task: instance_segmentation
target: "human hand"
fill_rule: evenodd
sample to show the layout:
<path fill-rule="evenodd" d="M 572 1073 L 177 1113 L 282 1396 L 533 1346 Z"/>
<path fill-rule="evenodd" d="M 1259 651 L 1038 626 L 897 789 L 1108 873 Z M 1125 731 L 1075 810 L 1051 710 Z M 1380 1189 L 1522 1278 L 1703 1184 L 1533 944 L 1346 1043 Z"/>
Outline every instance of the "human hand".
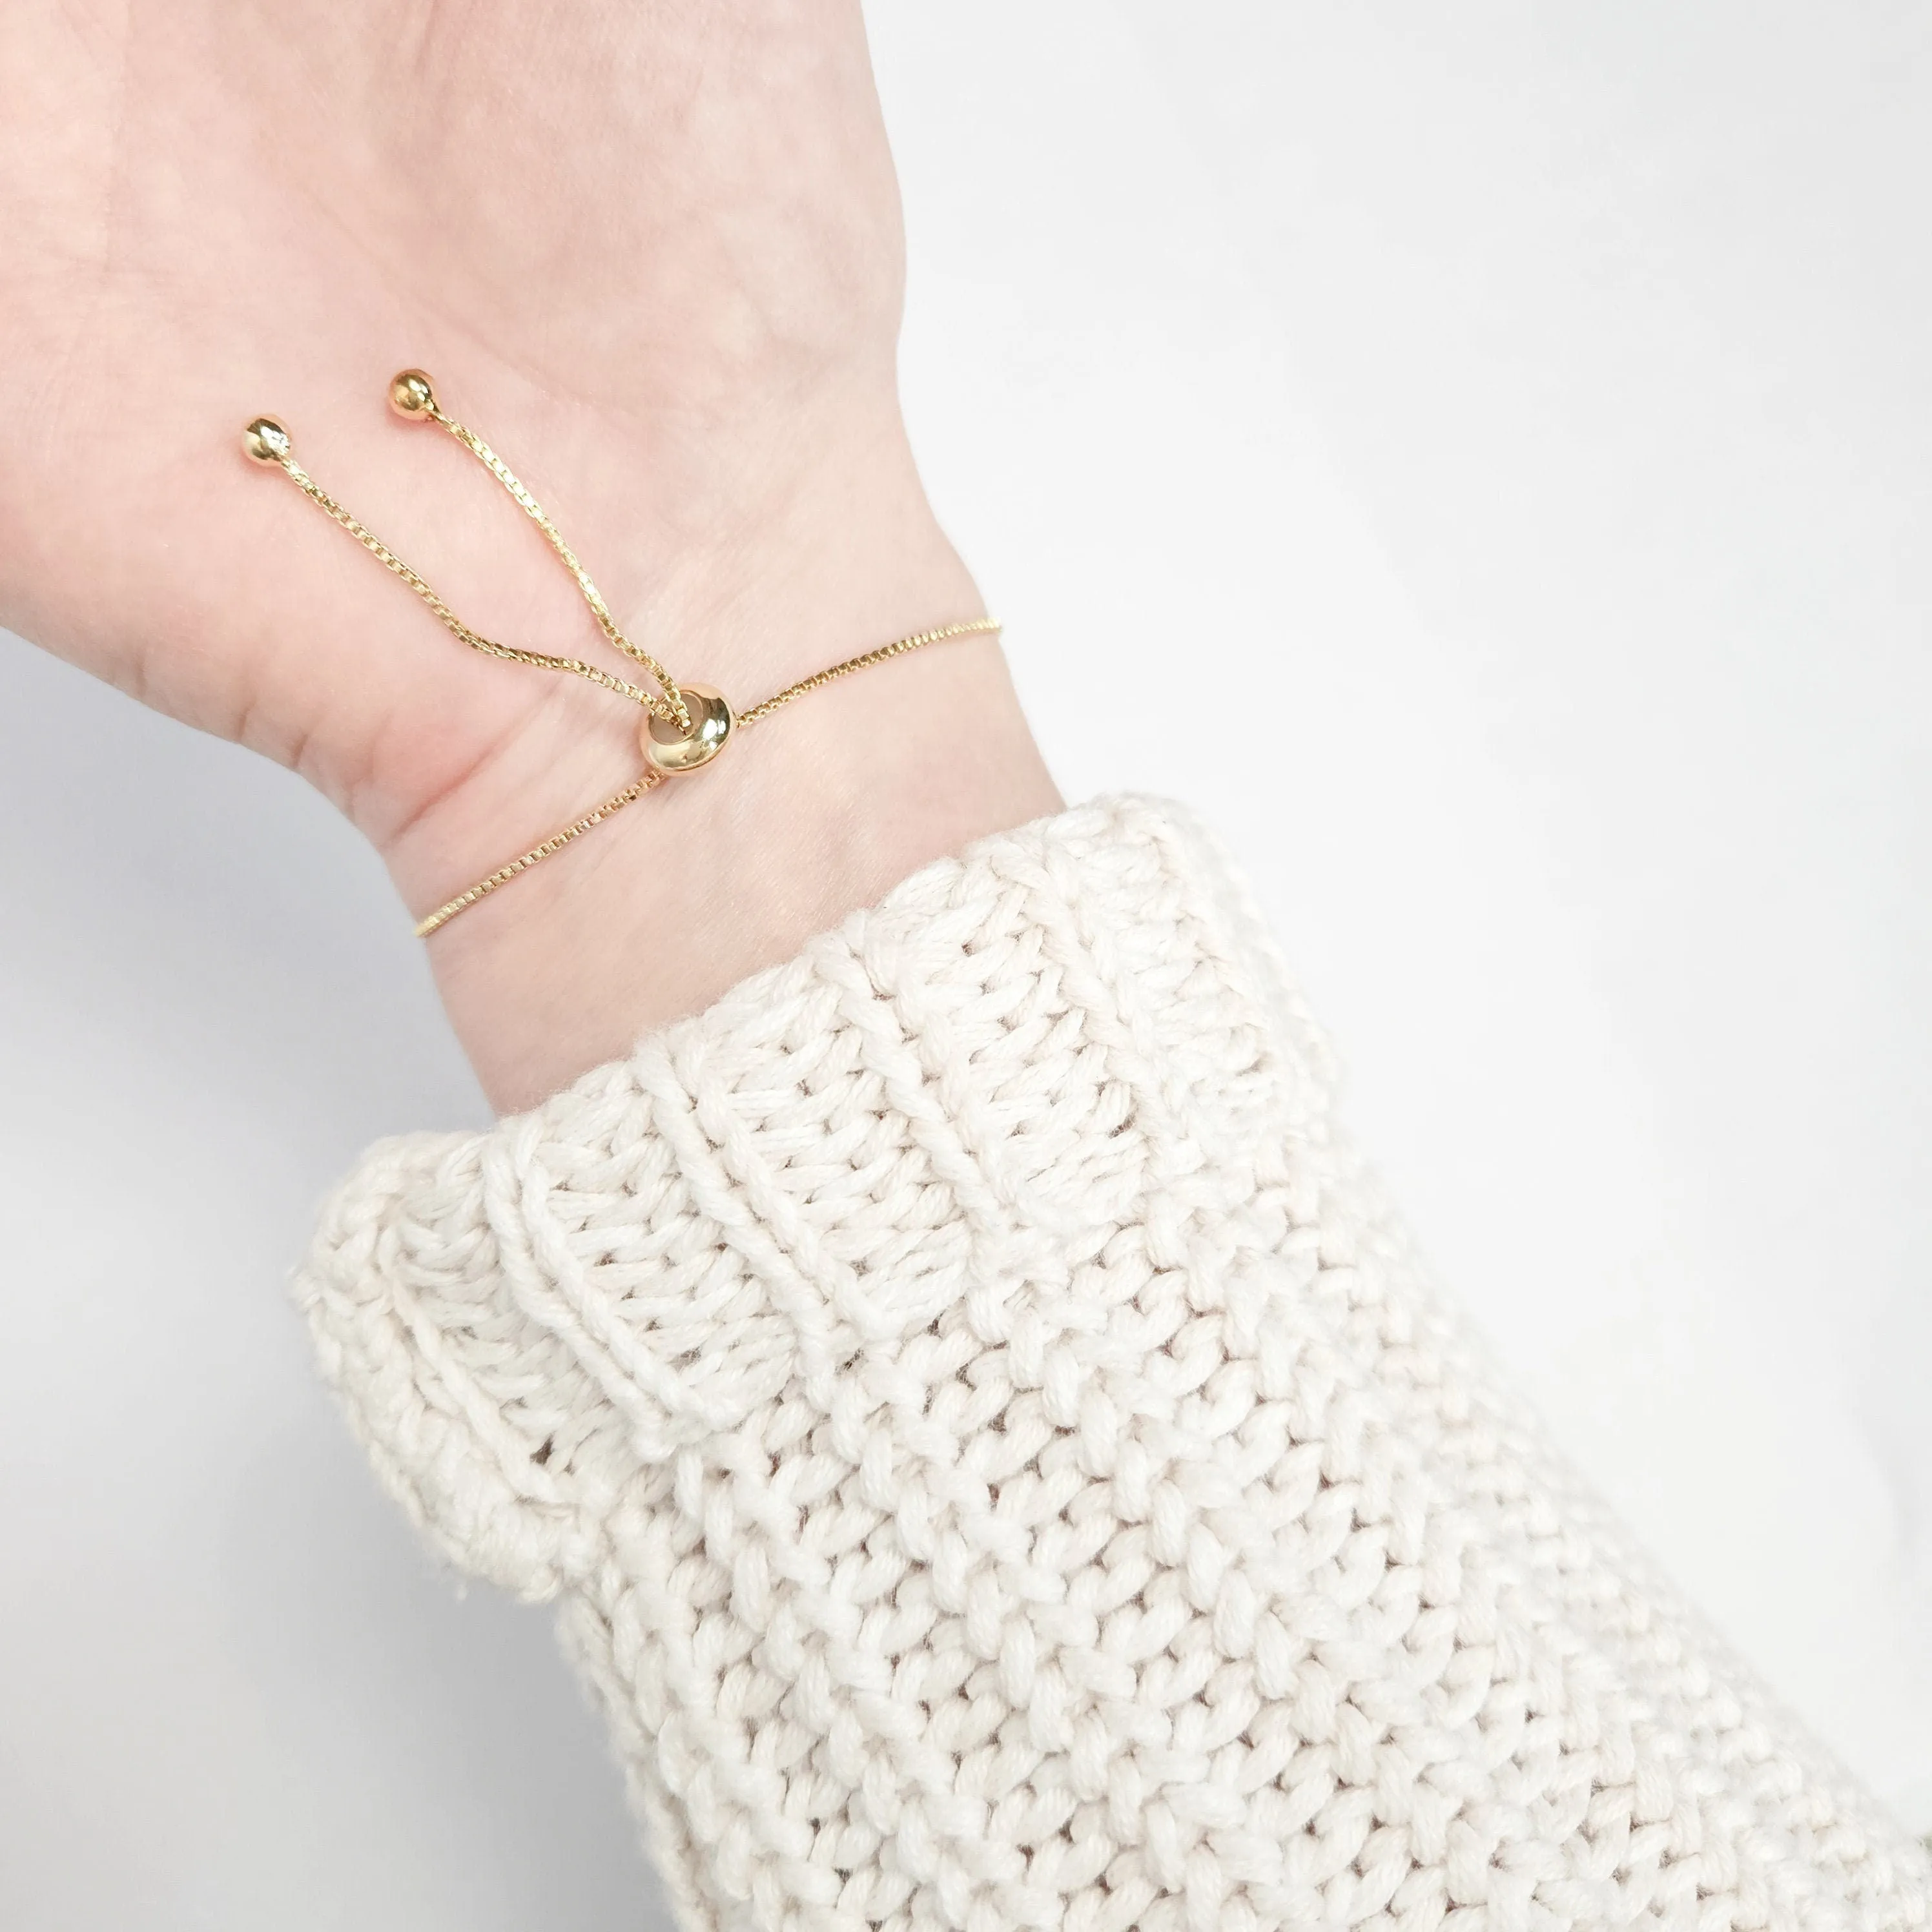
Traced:
<path fill-rule="evenodd" d="M 872 642 L 978 610 L 977 593 L 928 511 L 904 440 L 893 372 L 902 262 L 897 197 L 856 6 L 842 0 L 415 7 L 392 0 L 13 0 L 0 20 L 0 621 L 176 716 L 266 752 L 317 783 L 382 849 L 411 909 L 421 912 L 612 792 L 637 770 L 635 709 L 572 680 L 470 654 L 282 480 L 243 461 L 237 432 L 262 410 L 289 423 L 304 463 L 484 632 L 538 649 L 596 656 L 596 632 L 536 533 L 447 438 L 406 430 L 384 407 L 388 375 L 416 364 L 530 482 L 572 540 L 626 628 L 673 668 L 746 700 Z M 523 1101 L 771 958 L 922 860 L 1053 802 L 992 647 L 975 641 L 868 675 L 733 752 L 736 770 L 652 798 L 440 934 L 433 951 L 453 1017 L 495 1096 Z"/>

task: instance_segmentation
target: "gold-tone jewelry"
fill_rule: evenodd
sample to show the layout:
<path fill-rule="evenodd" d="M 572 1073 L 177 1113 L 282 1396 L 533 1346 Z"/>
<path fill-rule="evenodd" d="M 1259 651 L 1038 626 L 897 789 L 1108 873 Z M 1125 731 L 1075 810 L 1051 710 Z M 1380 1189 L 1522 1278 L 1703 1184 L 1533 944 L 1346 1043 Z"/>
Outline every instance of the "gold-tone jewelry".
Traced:
<path fill-rule="evenodd" d="M 694 772 L 710 762 L 725 746 L 736 722 L 724 695 L 711 687 L 693 682 L 680 688 L 690 717 L 686 729 L 680 732 L 674 722 L 647 715 L 642 730 L 640 744 L 651 769 L 667 776 Z"/>
<path fill-rule="evenodd" d="M 415 927 L 415 937 L 424 939 L 461 912 L 586 832 L 664 781 L 662 772 L 653 769 L 580 819 L 478 881 L 425 916 Z"/>
<path fill-rule="evenodd" d="M 417 924 L 416 936 L 425 938 L 454 917 L 671 777 L 693 772 L 710 764 L 738 730 L 752 726 L 801 696 L 844 676 L 950 638 L 998 631 L 998 621 L 986 616 L 914 633 L 842 661 L 784 688 L 746 710 L 734 712 L 722 693 L 706 684 L 680 684 L 652 654 L 626 635 L 568 544 L 530 492 L 478 435 L 441 410 L 428 374 L 408 369 L 392 379 L 388 392 L 391 407 L 404 421 L 438 424 L 489 470 L 539 529 L 572 576 L 608 644 L 642 668 L 658 688 L 655 693 L 581 659 L 502 644 L 467 626 L 422 576 L 319 485 L 297 460 L 287 428 L 273 417 L 257 417 L 243 432 L 244 451 L 256 464 L 280 468 L 312 502 L 412 590 L 452 633 L 471 648 L 496 658 L 574 674 L 642 707 L 639 743 L 646 764 L 644 775 L 592 811 L 447 902 Z"/>

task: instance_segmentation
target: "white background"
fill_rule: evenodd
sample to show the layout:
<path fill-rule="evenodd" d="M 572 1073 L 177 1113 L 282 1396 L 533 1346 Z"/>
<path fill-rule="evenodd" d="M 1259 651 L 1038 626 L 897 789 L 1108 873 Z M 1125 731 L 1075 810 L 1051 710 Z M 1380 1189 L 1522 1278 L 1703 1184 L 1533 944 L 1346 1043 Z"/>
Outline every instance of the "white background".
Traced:
<path fill-rule="evenodd" d="M 1916 1828 L 1932 1826 L 1932 579 L 1924 533 L 1932 494 L 1932 12 L 1891 0 L 1624 0 L 1617 7 L 891 0 L 872 13 L 913 232 L 908 404 L 934 494 L 988 589 L 1063 786 L 1164 789 L 1199 805 L 1240 850 L 1352 1068 L 1352 1110 L 1438 1262 L 1540 1398 L 1558 1432 L 1740 1644 Z M 382 1501 L 315 1384 L 280 1286 L 317 1197 L 370 1136 L 484 1117 L 386 882 L 346 830 L 284 774 L 181 731 L 0 638 L 0 1922 L 10 1928 L 474 1932 L 658 1923 L 602 1744 L 536 1614 L 453 1590 Z"/>

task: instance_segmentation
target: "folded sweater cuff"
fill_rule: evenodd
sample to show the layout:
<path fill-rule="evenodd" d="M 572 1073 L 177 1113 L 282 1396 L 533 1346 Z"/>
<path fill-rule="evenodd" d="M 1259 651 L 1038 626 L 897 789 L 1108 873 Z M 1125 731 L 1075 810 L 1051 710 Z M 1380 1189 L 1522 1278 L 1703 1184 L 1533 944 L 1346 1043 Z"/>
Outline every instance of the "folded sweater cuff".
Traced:
<path fill-rule="evenodd" d="M 406 1136 L 375 1146 L 331 1201 L 297 1286 L 323 1365 L 386 1485 L 436 1544 L 460 1564 L 526 1597 L 547 1597 L 596 1558 L 610 1498 L 637 1465 L 733 1427 L 794 1378 L 834 1378 L 860 1349 L 917 1328 L 962 1296 L 998 1297 L 1018 1279 L 1065 1278 L 1114 1228 L 1237 1212 L 1288 1135 L 1318 1132 L 1329 1088 L 1329 1058 L 1219 848 L 1184 811 L 1162 801 L 1108 800 L 989 839 L 908 878 L 884 900 L 541 1105 L 482 1134 Z"/>
<path fill-rule="evenodd" d="M 411 1136 L 374 1149 L 332 1204 L 298 1286 L 327 1370 L 389 1487 L 454 1560 L 530 1598 L 561 1593 L 566 1639 L 603 1701 L 686 1932 L 999 1932 L 1018 1926 L 1149 1932 L 1219 1926 L 1912 1928 L 1928 1922 L 1925 1860 L 1660 1581 L 1492 1377 L 1407 1257 L 1399 1226 L 1328 1119 L 1328 1059 L 1221 856 L 1174 807 L 1120 799 L 986 840 L 526 1114 L 476 1135 Z"/>

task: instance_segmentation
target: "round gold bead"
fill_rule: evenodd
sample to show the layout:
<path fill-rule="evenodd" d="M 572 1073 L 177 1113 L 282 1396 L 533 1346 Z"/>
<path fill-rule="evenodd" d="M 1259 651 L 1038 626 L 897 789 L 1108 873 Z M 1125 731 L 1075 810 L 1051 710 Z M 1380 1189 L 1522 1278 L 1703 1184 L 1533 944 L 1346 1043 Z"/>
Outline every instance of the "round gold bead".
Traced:
<path fill-rule="evenodd" d="M 421 370 L 411 369 L 401 371 L 392 380 L 388 392 L 390 406 L 398 416 L 411 422 L 421 422 L 433 418 L 436 407 L 430 378 Z"/>
<path fill-rule="evenodd" d="M 689 732 L 679 733 L 674 722 L 660 719 L 655 714 L 647 713 L 640 735 L 642 749 L 649 764 L 657 771 L 671 776 L 693 772 L 709 764 L 725 746 L 735 722 L 730 706 L 722 694 L 710 686 L 686 682 L 678 686 L 692 722 Z"/>
<path fill-rule="evenodd" d="M 292 441 L 286 428 L 273 417 L 260 416 L 250 423 L 242 434 L 244 452 L 253 461 L 266 465 L 280 464 L 292 452 Z"/>

